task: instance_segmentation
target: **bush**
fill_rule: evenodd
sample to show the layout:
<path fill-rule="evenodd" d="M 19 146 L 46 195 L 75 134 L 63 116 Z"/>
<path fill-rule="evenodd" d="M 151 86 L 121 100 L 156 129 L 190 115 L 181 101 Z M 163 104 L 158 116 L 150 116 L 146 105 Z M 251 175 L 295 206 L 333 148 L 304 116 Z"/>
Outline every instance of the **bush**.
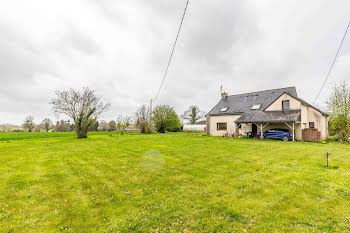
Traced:
<path fill-rule="evenodd" d="M 331 135 L 333 135 L 333 139 L 336 141 L 350 143 L 350 119 L 343 115 L 339 115 L 339 116 L 334 117 L 330 122 Z"/>
<path fill-rule="evenodd" d="M 177 132 L 181 131 L 181 127 L 182 127 L 180 120 L 178 116 L 173 108 L 167 105 L 159 105 L 154 109 L 153 114 L 153 120 L 156 130 L 161 133 L 165 133 L 167 131 L 173 132 Z"/>

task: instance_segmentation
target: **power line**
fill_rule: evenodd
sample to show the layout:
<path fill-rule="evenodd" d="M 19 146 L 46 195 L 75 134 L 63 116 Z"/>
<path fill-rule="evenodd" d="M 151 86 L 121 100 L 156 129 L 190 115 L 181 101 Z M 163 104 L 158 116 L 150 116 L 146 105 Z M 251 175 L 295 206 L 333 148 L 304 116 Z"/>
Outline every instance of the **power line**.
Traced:
<path fill-rule="evenodd" d="M 181 21 L 177 34 L 170 56 L 169 60 L 168 61 L 167 65 L 162 81 L 156 96 L 153 100 L 155 101 L 158 97 L 160 93 L 162 87 L 168 72 L 171 61 L 173 56 L 178 39 L 182 26 L 186 13 L 189 2 L 189 0 L 187 0 L 186 4 L 182 17 Z"/>
<path fill-rule="evenodd" d="M 315 104 L 315 103 L 322 91 L 329 77 L 332 70 L 337 59 L 338 55 L 340 51 L 346 36 L 350 25 L 350 20 L 348 24 L 345 32 L 341 42 L 334 59 L 329 71 L 328 72 L 328 73 L 325 80 L 324 80 L 323 84 L 314 101 L 313 104 Z"/>

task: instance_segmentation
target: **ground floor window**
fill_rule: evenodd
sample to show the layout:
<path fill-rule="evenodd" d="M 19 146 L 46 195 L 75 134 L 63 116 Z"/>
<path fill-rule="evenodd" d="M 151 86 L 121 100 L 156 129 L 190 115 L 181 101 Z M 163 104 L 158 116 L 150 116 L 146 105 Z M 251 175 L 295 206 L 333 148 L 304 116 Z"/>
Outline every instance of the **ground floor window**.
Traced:
<path fill-rule="evenodd" d="M 227 130 L 227 123 L 217 123 L 217 130 Z"/>
<path fill-rule="evenodd" d="M 315 122 L 309 122 L 309 128 L 315 128 L 314 123 Z"/>

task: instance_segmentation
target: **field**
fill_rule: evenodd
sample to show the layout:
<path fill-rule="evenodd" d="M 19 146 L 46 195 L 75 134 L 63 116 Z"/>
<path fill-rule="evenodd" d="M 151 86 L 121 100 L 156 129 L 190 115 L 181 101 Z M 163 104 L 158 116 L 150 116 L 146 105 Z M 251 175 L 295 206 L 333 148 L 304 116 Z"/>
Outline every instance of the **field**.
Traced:
<path fill-rule="evenodd" d="M 215 232 L 311 232 L 350 232 L 350 146 L 337 143 L 330 159 L 330 168 L 325 167 L 325 153 L 333 148 L 332 144 L 297 142 L 284 142 L 268 140 L 239 139 L 210 137 L 199 134 L 172 133 L 144 135 L 139 134 L 121 135 L 106 133 L 94 133 L 87 139 L 75 139 L 72 133 L 21 133 L 2 133 L 0 137 L 0 232 Z"/>

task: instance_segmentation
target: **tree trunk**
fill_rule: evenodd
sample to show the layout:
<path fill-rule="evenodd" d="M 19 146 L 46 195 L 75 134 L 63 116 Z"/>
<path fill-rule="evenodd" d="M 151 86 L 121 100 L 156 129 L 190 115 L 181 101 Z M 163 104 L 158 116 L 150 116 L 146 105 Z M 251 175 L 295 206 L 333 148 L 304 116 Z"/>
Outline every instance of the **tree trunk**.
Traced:
<path fill-rule="evenodd" d="M 77 138 L 87 138 L 87 130 L 81 128 L 77 128 L 76 130 L 77 136 Z"/>

